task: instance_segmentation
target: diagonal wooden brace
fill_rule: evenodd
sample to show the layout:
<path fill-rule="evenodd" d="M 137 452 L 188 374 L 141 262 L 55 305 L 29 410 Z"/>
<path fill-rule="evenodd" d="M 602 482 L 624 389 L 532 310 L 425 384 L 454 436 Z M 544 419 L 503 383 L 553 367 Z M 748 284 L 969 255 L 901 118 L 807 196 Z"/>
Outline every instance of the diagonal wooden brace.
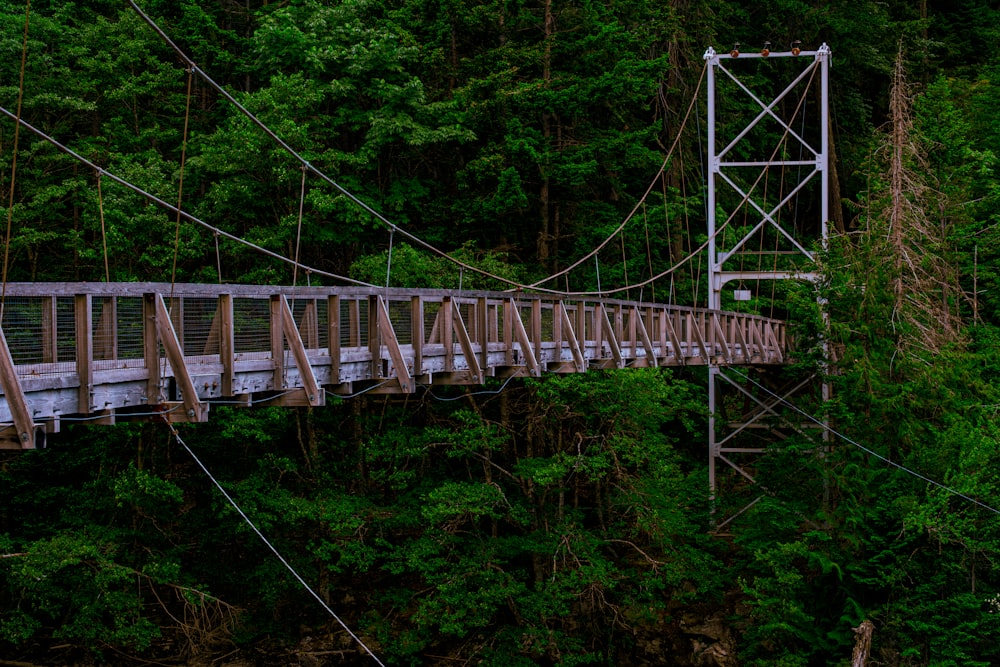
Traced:
<path fill-rule="evenodd" d="M 646 359 L 649 366 L 654 367 L 658 367 L 657 357 L 651 339 L 640 312 L 637 307 L 633 307 L 633 320 L 636 324 L 639 337 L 646 352 Z"/>
<path fill-rule="evenodd" d="M 382 296 L 377 296 L 377 324 L 381 339 L 381 343 L 386 346 L 396 374 L 400 389 L 404 393 L 413 393 L 415 389 L 415 384 L 409 372 L 397 337 L 391 323 L 388 312 L 388 307 Z"/>
<path fill-rule="evenodd" d="M 603 325 L 602 330 L 602 336 L 608 343 L 617 368 L 624 368 L 624 359 L 622 354 L 620 345 L 616 337 L 605 305 L 602 302 L 598 307 Z"/>
<path fill-rule="evenodd" d="M 530 376 L 535 377 L 539 377 L 541 373 L 539 363 L 531 344 L 516 302 L 512 297 L 508 303 L 514 337 L 519 345 L 529 371 Z"/>
<path fill-rule="evenodd" d="M 325 392 L 319 385 L 316 379 L 298 328 L 286 298 L 282 295 L 274 295 L 271 299 L 276 300 L 281 319 L 283 336 L 291 351 L 310 406 L 322 406 L 325 402 Z"/>
<path fill-rule="evenodd" d="M 36 445 L 36 434 L 32 417 L 26 402 L 25 396 L 17 377 L 15 366 L 4 333 L 0 327 L 0 383 L 13 419 L 15 448 L 26 449 L 34 449 Z"/>
<path fill-rule="evenodd" d="M 458 305 L 454 300 L 450 300 L 453 313 L 452 319 L 454 332 L 457 336 L 470 372 L 472 381 L 478 383 L 482 381 L 482 371 L 479 362 L 475 353 L 471 339 L 463 319 Z"/>
<path fill-rule="evenodd" d="M 146 296 L 155 300 L 155 326 L 158 338 L 163 347 L 177 383 L 182 393 L 184 412 L 183 416 L 172 412 L 167 413 L 169 421 L 181 421 L 202 422 L 207 421 L 209 405 L 199 399 L 195 386 L 184 359 L 183 351 L 170 318 L 170 313 L 166 307 L 162 295 L 157 293 Z"/>
<path fill-rule="evenodd" d="M 585 372 L 587 368 L 586 362 L 581 351 L 578 338 L 574 330 L 574 326 L 564 302 L 559 301 L 557 306 L 560 312 L 560 316 L 562 320 L 563 333 L 567 339 L 577 372 Z M 582 303 L 578 308 L 583 308 Z"/>

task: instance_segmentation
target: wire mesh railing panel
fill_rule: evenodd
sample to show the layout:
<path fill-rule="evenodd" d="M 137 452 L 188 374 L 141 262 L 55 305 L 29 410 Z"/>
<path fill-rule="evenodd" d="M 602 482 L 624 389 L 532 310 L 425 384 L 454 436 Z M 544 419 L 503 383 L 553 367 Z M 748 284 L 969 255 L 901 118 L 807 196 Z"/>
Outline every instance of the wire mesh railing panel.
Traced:
<path fill-rule="evenodd" d="M 107 361 L 114 360 L 117 356 L 117 304 L 113 296 L 95 296 L 91 299 L 92 345 L 93 361 Z"/>
<path fill-rule="evenodd" d="M 219 354 L 222 329 L 218 308 L 218 300 L 210 298 L 184 298 L 183 303 L 183 348 L 185 356 L 191 356 Z"/>
<path fill-rule="evenodd" d="M 40 298 L 22 297 L 7 297 L 4 302 L 2 324 L 8 347 L 15 364 L 38 364 L 54 361 L 51 347 L 46 346 L 49 337 L 43 335 L 43 304 L 48 301 Z"/>
<path fill-rule="evenodd" d="M 423 307 L 424 339 L 424 343 L 439 342 L 441 338 L 440 333 L 437 329 L 438 323 L 438 318 L 442 304 L 440 301 L 425 301 Z"/>
<path fill-rule="evenodd" d="M 118 321 L 117 332 L 117 348 L 118 358 L 130 360 L 144 358 L 144 306 L 142 297 L 117 297 L 117 317 Z"/>
<path fill-rule="evenodd" d="M 397 339 L 400 345 L 407 345 L 412 343 L 412 310 L 410 300 L 404 301 L 390 301 L 388 305 L 389 317 L 391 323 Z"/>
<path fill-rule="evenodd" d="M 325 345 L 324 341 L 329 336 L 321 336 L 321 332 L 326 328 L 325 319 L 321 319 L 319 307 L 322 302 L 325 306 L 325 301 L 314 299 L 297 298 L 289 301 L 290 309 L 304 347 L 308 349 L 316 349 Z"/>
<path fill-rule="evenodd" d="M 340 343 L 342 347 L 361 347 L 366 346 L 368 341 L 369 323 L 368 300 L 364 298 L 341 299 L 340 306 Z"/>
<path fill-rule="evenodd" d="M 233 324 L 234 352 L 243 355 L 250 355 L 254 358 L 268 358 L 270 354 L 270 304 L 268 299 L 234 298 L 233 303 Z"/>
<path fill-rule="evenodd" d="M 144 319 L 143 300 L 137 297 L 94 296 L 91 301 L 92 349 L 93 370 L 108 370 L 124 368 L 141 368 L 145 366 L 144 353 Z"/>
<path fill-rule="evenodd" d="M 55 303 L 55 361 L 70 368 L 75 368 L 76 350 L 76 323 L 74 301 L 73 297 L 58 297 Z"/>
<path fill-rule="evenodd" d="M 554 341 L 554 324 L 555 306 L 551 303 L 543 303 L 541 313 L 541 332 L 543 341 Z"/>

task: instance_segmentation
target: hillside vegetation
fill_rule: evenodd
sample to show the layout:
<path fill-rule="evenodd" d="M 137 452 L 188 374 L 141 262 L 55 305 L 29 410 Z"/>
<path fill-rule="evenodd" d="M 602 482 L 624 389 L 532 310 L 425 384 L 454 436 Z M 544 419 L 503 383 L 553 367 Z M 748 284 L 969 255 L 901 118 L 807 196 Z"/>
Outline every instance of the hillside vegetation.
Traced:
<path fill-rule="evenodd" d="M 604 240 L 636 206 L 679 135 L 676 155 L 656 182 L 657 191 L 613 245 L 557 285 L 580 290 L 637 282 L 664 270 L 705 239 L 702 55 L 707 49 L 830 45 L 838 230 L 823 256 L 824 284 L 784 286 L 752 305 L 795 321 L 802 352 L 786 379 L 826 372 L 833 399 L 807 405 L 839 432 L 821 452 L 807 433 L 778 441 L 756 469 L 758 488 L 735 485 L 714 509 L 708 499 L 705 369 L 636 369 L 494 383 L 482 391 L 434 387 L 405 398 L 364 395 L 316 409 L 213 409 L 211 423 L 181 427 L 184 442 L 316 593 L 388 665 L 515 665 L 848 666 L 863 621 L 873 624 L 868 665 L 986 667 L 1000 661 L 1000 187 L 995 174 L 1000 147 L 1000 12 L 989 0 L 759 0 L 608 0 L 145 0 L 140 5 L 200 67 L 317 168 L 404 230 L 490 272 L 529 283 L 565 267 Z M 375 664 L 262 543 L 169 430 L 157 424 L 65 428 L 44 451 L 0 453 L 0 665 L 270 665 Z M 323 271 L 384 284 L 391 245 L 393 286 L 480 289 L 498 286 L 391 234 L 381 221 L 302 167 L 185 64 L 127 3 L 99 0 L 0 2 L 0 104 L 105 170 L 229 233 Z M 0 121 L 0 212 L 9 225 L 2 268 L 8 281 L 153 280 L 290 284 L 308 277 L 145 201 L 5 118 Z M 694 262 L 638 298 L 704 303 L 705 281 Z M 709 531 L 716 517 L 740 508 L 739 492 L 763 498 L 719 534 Z M 822 339 L 835 356 L 829 368 L 807 350 Z"/>

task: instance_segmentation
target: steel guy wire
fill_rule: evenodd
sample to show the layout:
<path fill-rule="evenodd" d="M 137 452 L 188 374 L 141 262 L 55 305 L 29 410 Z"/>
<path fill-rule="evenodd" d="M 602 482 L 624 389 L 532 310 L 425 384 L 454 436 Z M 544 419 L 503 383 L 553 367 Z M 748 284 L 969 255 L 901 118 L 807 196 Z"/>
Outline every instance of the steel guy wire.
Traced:
<path fill-rule="evenodd" d="M 199 467 L 244 521 L 297 581 L 374 661 L 381 667 L 386 667 L 371 650 L 332 609 L 281 554 L 277 549 L 264 535 L 201 461 L 192 449 L 181 437 L 173 423 L 166 422 L 176 440 L 188 453 Z"/>
<path fill-rule="evenodd" d="M 799 408 L 786 399 L 771 391 L 748 376 L 730 367 L 728 372 L 733 373 L 743 378 L 787 407 L 828 432 L 873 457 L 878 459 L 887 464 L 946 492 L 956 496 L 1000 516 L 1000 510 L 989 505 L 894 461 L 861 444 L 833 428 L 823 421 Z"/>

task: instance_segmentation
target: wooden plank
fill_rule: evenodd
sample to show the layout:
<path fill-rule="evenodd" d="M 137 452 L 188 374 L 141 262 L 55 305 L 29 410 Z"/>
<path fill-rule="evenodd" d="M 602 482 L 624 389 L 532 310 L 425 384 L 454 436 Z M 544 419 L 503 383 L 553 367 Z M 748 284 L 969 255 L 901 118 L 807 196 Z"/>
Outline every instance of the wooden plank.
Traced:
<path fill-rule="evenodd" d="M 533 299 L 531 302 L 531 313 L 530 317 L 531 335 L 531 340 L 534 347 L 535 359 L 540 361 L 543 338 L 542 337 L 541 299 Z"/>
<path fill-rule="evenodd" d="M 173 415 L 172 419 L 180 421 L 191 421 L 202 422 L 207 420 L 208 406 L 200 401 L 191 376 L 186 365 L 180 342 L 170 320 L 170 314 L 161 295 L 155 295 L 157 332 L 182 395 L 185 416 Z"/>
<path fill-rule="evenodd" d="M 541 373 L 537 356 L 532 348 L 530 341 L 519 311 L 518 307 L 513 298 L 508 301 L 506 310 L 510 310 L 511 325 L 514 339 L 518 342 L 529 373 L 533 377 L 539 377 Z"/>
<path fill-rule="evenodd" d="M 503 309 L 503 340 L 505 347 L 504 365 L 509 366 L 514 366 L 514 359 L 513 355 L 514 349 L 514 327 L 513 322 L 515 315 L 513 311 L 516 310 L 516 305 L 511 298 L 509 302 L 504 304 Z"/>
<path fill-rule="evenodd" d="M 147 371 L 146 401 L 150 404 L 157 404 L 166 399 L 162 395 L 160 383 L 160 370 L 159 345 L 157 319 L 157 295 L 148 293 L 143 296 L 143 303 L 144 361 Z"/>
<path fill-rule="evenodd" d="M 599 311 L 595 316 L 599 314 L 601 323 L 601 337 L 597 341 L 599 345 L 606 341 L 609 345 L 616 368 L 624 368 L 624 361 L 620 346 L 606 309 L 604 304 L 600 303 L 597 307 Z M 620 311 L 615 316 L 620 315 Z"/>
<path fill-rule="evenodd" d="M 619 343 L 619 347 L 621 346 L 621 342 L 625 340 L 624 315 L 622 307 L 620 303 L 616 303 L 612 309 L 613 315 L 613 329 L 615 338 Z"/>
<path fill-rule="evenodd" d="M 720 313 L 712 313 L 708 316 L 710 319 L 714 342 L 721 344 L 722 354 L 727 364 L 733 364 L 733 352 L 732 347 L 720 322 Z"/>
<path fill-rule="evenodd" d="M 434 301 L 438 304 L 438 308 L 427 339 L 427 344 L 441 344 L 441 331 L 442 327 L 441 322 L 443 309 L 440 301 Z"/>
<path fill-rule="evenodd" d="M 477 331 L 477 335 L 474 342 L 479 344 L 480 350 L 479 365 L 482 372 L 481 375 L 490 375 L 489 367 L 489 303 L 487 299 L 483 297 L 478 299 L 476 307 Z"/>
<path fill-rule="evenodd" d="M 562 308 L 562 300 L 557 300 L 552 302 L 553 336 L 552 337 L 555 347 L 557 360 L 561 360 L 561 353 L 563 345 L 563 336 L 562 327 L 564 319 L 561 314 Z"/>
<path fill-rule="evenodd" d="M 766 360 L 766 345 L 763 339 L 762 331 L 758 325 L 763 325 L 754 318 L 749 318 L 747 322 L 748 325 L 750 342 L 756 353 L 754 357 L 760 360 Z"/>
<path fill-rule="evenodd" d="M 270 346 L 273 374 L 272 389 L 282 391 L 285 387 L 285 359 L 283 325 L 284 321 L 282 315 L 280 302 L 272 295 L 269 301 L 269 326 Z"/>
<path fill-rule="evenodd" d="M 488 330 L 489 334 L 487 338 L 487 343 L 499 343 L 501 339 L 499 327 L 499 309 L 502 307 L 499 302 L 488 300 Z"/>
<path fill-rule="evenodd" d="M 221 335 L 221 329 L 222 325 L 220 312 L 218 304 L 218 299 L 222 298 L 221 294 L 217 300 L 217 304 L 204 345 L 202 350 L 202 354 L 207 355 L 220 353 L 221 343 L 220 339 Z"/>
<path fill-rule="evenodd" d="M 593 308 L 592 316 L 593 342 L 595 346 L 596 352 L 595 356 L 597 360 L 603 360 L 607 358 L 604 355 L 604 322 L 608 318 L 605 316 L 602 317 L 601 312 L 604 304 L 596 303 Z"/>
<path fill-rule="evenodd" d="M 351 299 L 347 301 L 348 309 L 348 347 L 361 347 L 360 316 L 360 303 L 358 299 Z"/>
<path fill-rule="evenodd" d="M 730 338 L 735 340 L 735 344 L 742 348 L 743 352 L 743 357 L 744 363 L 748 363 L 751 358 L 750 350 L 742 324 L 745 319 L 739 316 L 734 315 L 730 317 Z"/>
<path fill-rule="evenodd" d="M 784 359 L 784 355 L 782 353 L 782 346 L 775 331 L 776 325 L 771 323 L 765 323 L 767 339 L 771 343 L 773 355 L 769 355 L 769 360 L 775 363 L 783 363 Z"/>
<path fill-rule="evenodd" d="M 445 352 L 445 371 L 450 372 L 454 371 L 454 316 L 456 309 L 453 305 L 451 297 L 446 297 L 442 302 L 441 310 L 438 315 L 441 322 L 441 326 L 440 333 Z"/>
<path fill-rule="evenodd" d="M 640 317 L 637 310 L 634 308 L 630 308 L 628 315 L 628 337 L 629 347 L 632 357 L 638 359 L 638 329 L 639 325 L 637 321 Z"/>
<path fill-rule="evenodd" d="M 698 317 L 698 314 L 692 312 L 687 315 L 687 320 L 689 351 L 693 342 L 697 342 L 700 349 L 701 357 L 705 363 L 709 363 L 711 358 L 709 353 L 704 328 L 704 319 Z"/>
<path fill-rule="evenodd" d="M 332 295 L 328 297 L 328 348 L 331 365 L 331 376 L 336 384 L 340 382 L 341 355 L 341 297 L 338 295 Z"/>
<path fill-rule="evenodd" d="M 42 317 L 41 327 L 42 341 L 42 363 L 56 363 L 58 360 L 58 332 L 57 299 L 50 296 L 42 298 L 42 309 L 41 313 Z"/>
<path fill-rule="evenodd" d="M 675 351 L 668 352 L 668 334 L 667 329 L 669 322 L 669 315 L 666 307 L 661 307 L 656 309 L 654 317 L 657 322 L 656 331 L 656 337 L 659 343 L 661 351 L 661 357 L 665 360 L 669 360 L 670 357 L 676 355 Z"/>
<path fill-rule="evenodd" d="M 304 347 L 308 349 L 319 349 L 319 325 L 316 299 L 308 299 L 305 304 L 300 324 L 298 328 Z"/>
<path fill-rule="evenodd" d="M 639 337 L 646 352 L 646 357 L 648 365 L 654 367 L 658 366 L 655 350 L 647 329 L 642 320 L 641 314 L 638 308 L 633 308 L 633 321 Z"/>
<path fill-rule="evenodd" d="M 579 344 L 579 340 L 574 329 L 570 315 L 564 302 L 559 301 L 557 306 L 559 311 L 559 319 L 562 324 L 562 332 L 565 337 L 570 349 L 571 354 L 573 358 L 575 368 L 577 372 L 585 372 L 587 369 L 586 362 Z"/>
<path fill-rule="evenodd" d="M 378 312 L 379 306 L 378 305 L 379 295 L 374 295 L 369 298 L 367 303 L 368 309 L 368 324 L 367 331 L 368 337 L 367 346 L 371 353 L 370 378 L 382 378 L 386 376 L 383 369 L 381 350 L 380 332 L 378 326 L 379 313 Z"/>
<path fill-rule="evenodd" d="M 117 301 L 115 297 L 107 297 L 102 299 L 101 312 L 95 332 L 95 342 L 100 344 L 94 346 L 93 354 L 95 359 L 112 360 L 117 358 Z"/>
<path fill-rule="evenodd" d="M 305 346 L 300 333 L 295 324 L 294 317 L 286 298 L 281 295 L 273 295 L 271 301 L 278 300 L 282 323 L 282 331 L 285 339 L 290 349 L 305 390 L 309 405 L 314 406 L 322 406 L 325 402 L 323 389 L 318 385 L 311 365 L 308 358 Z"/>
<path fill-rule="evenodd" d="M 647 332 L 654 347 L 653 357 L 657 357 L 662 356 L 655 353 L 657 340 L 656 335 L 656 326 L 655 309 L 652 307 L 646 307 L 643 311 L 643 322 L 646 328 Z"/>
<path fill-rule="evenodd" d="M 422 296 L 411 297 L 411 343 L 413 350 L 413 376 L 423 375 L 423 351 L 425 342 L 424 337 L 425 332 L 424 321 L 424 302 Z"/>
<path fill-rule="evenodd" d="M 414 393 L 415 385 L 409 372 L 389 316 L 388 305 L 381 297 L 377 297 L 377 324 L 381 337 L 382 343 L 386 346 L 395 371 L 400 390 L 404 393 Z"/>
<path fill-rule="evenodd" d="M 75 295 L 74 302 L 74 311 L 76 346 L 76 365 L 79 378 L 78 409 L 79 414 L 89 414 L 93 408 L 91 400 L 93 388 L 93 335 L 92 312 L 92 297 L 88 294 Z"/>
<path fill-rule="evenodd" d="M 219 294 L 217 302 L 217 309 L 215 318 L 219 323 L 219 354 L 220 362 L 223 368 L 221 375 L 222 395 L 231 396 L 236 393 L 234 385 L 235 355 L 234 301 L 232 294 Z"/>

